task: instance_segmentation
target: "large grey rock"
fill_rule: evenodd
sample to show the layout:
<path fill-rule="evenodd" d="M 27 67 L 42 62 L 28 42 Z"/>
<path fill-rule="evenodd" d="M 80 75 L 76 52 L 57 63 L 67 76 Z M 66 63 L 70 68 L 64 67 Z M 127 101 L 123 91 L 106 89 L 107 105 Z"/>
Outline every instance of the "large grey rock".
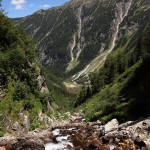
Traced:
<path fill-rule="evenodd" d="M 25 115 L 24 116 L 24 122 L 23 122 L 25 126 L 25 127 L 28 131 L 30 127 L 30 119 L 29 114 Z"/>
<path fill-rule="evenodd" d="M 41 112 L 43 111 L 40 111 L 38 114 L 38 121 L 41 122 L 45 122 L 45 127 L 48 128 L 51 124 L 53 121 L 54 120 L 45 114 Z"/>
<path fill-rule="evenodd" d="M 117 130 L 117 121 L 114 119 L 106 124 L 105 127 L 105 132 L 109 134 L 110 135 L 120 135 L 125 136 L 134 140 L 135 141 L 137 141 L 137 139 L 141 139 L 141 141 L 145 142 L 147 146 L 150 146 L 150 118 L 148 118 L 146 119 L 134 121 L 129 121 L 118 126 L 119 127 L 117 131 L 116 128 Z"/>
<path fill-rule="evenodd" d="M 37 78 L 40 90 L 42 93 L 49 93 L 48 87 L 47 87 L 44 76 L 42 74 L 40 68 L 38 71 L 38 77 Z"/>
<path fill-rule="evenodd" d="M 20 131 L 22 129 L 20 124 L 16 121 L 13 126 L 12 129 L 16 131 Z"/>
<path fill-rule="evenodd" d="M 140 122 L 139 122 L 132 126 L 132 137 L 135 138 L 138 136 L 139 137 L 148 145 L 150 146 L 150 118 L 144 120 Z M 129 129 L 128 127 L 127 130 Z"/>
<path fill-rule="evenodd" d="M 107 133 L 111 131 L 117 130 L 119 125 L 118 121 L 116 120 L 118 119 L 114 119 L 112 120 L 105 125 L 105 133 Z"/>
<path fill-rule="evenodd" d="M 125 129 L 129 126 L 133 125 L 135 123 L 133 121 L 129 121 L 120 125 L 119 126 L 119 130 Z"/>

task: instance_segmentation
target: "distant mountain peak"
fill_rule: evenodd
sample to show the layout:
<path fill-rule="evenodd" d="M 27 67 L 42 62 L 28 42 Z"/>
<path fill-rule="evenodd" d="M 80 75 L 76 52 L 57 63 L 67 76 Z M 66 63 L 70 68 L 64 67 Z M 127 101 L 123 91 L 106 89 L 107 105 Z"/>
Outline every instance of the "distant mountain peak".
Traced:
<path fill-rule="evenodd" d="M 85 3 L 92 2 L 91 0 L 72 0 L 64 4 L 66 6 L 70 5 L 73 6 L 77 6 Z"/>
<path fill-rule="evenodd" d="M 41 14 L 45 13 L 46 10 L 42 9 L 39 10 L 34 13 L 37 14 Z"/>

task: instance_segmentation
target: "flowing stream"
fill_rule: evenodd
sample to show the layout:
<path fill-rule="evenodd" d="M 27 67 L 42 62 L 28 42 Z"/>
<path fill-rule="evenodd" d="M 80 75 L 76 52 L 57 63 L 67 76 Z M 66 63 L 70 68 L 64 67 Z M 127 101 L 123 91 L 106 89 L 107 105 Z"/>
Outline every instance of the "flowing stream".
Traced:
<path fill-rule="evenodd" d="M 53 136 L 56 137 L 56 141 L 59 143 L 53 143 L 51 142 L 46 144 L 45 146 L 45 150 L 67 150 L 67 148 L 68 146 L 73 147 L 73 144 L 67 139 L 71 136 L 69 135 L 61 135 L 60 131 L 62 130 L 60 129 L 54 129 L 52 132 Z M 68 131 L 72 130 L 72 128 L 66 130 L 68 130 Z"/>
<path fill-rule="evenodd" d="M 101 150 L 108 149 L 106 150 L 124 149 L 122 150 L 129 149 L 127 150 L 136 149 L 135 140 L 135 135 L 139 134 L 138 128 L 142 129 L 141 136 L 145 131 L 145 135 L 147 135 L 150 122 L 149 119 L 137 123 L 137 121 L 132 121 L 122 124 L 119 125 L 119 122 L 115 119 L 114 119 L 110 121 L 106 124 L 104 125 L 99 121 L 86 123 L 84 120 L 85 120 L 84 115 L 80 113 L 79 113 L 75 116 L 71 117 L 69 122 L 60 126 L 53 127 L 51 138 L 51 142 L 50 142 L 45 145 L 45 150 L 70 150 L 74 149 L 85 150 Z M 137 146 L 139 141 L 139 143 L 144 143 L 144 141 L 138 137 L 137 138 Z M 142 146 L 146 147 L 146 143 Z M 144 125 L 143 127 L 143 123 L 145 123 Z"/>

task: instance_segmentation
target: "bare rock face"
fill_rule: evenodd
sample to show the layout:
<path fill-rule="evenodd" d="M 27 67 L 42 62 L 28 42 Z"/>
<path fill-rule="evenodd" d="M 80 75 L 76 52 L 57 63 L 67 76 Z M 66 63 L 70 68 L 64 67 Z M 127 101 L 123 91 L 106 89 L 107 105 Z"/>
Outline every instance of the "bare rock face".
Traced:
<path fill-rule="evenodd" d="M 129 121 L 120 125 L 119 126 L 119 131 L 121 129 L 125 129 L 129 126 L 133 125 L 135 123 L 133 121 Z"/>
<path fill-rule="evenodd" d="M 38 71 L 38 77 L 37 78 L 40 90 L 42 93 L 49 93 L 48 87 L 47 87 L 44 76 L 42 74 L 40 68 Z"/>
<path fill-rule="evenodd" d="M 117 120 L 118 119 L 114 119 L 112 120 L 105 125 L 105 132 L 107 133 L 111 131 L 115 131 L 114 130 L 118 129 L 119 125 L 119 124 Z"/>
<path fill-rule="evenodd" d="M 5 97 L 6 95 L 6 93 L 0 89 L 0 99 Z"/>
<path fill-rule="evenodd" d="M 42 112 L 41 110 L 38 115 L 38 121 L 43 122 L 45 122 L 45 125 L 47 128 L 52 124 L 53 120 L 48 116 L 43 113 Z"/>
<path fill-rule="evenodd" d="M 138 140 L 146 142 L 145 143 L 145 145 L 150 145 L 150 119 L 148 119 L 150 118 L 146 119 L 137 123 L 136 124 L 132 126 L 127 128 L 128 131 L 129 129 L 132 133 L 132 137 L 136 140 L 134 141 L 140 141 Z"/>
<path fill-rule="evenodd" d="M 30 119 L 29 114 L 28 114 L 24 116 L 24 123 L 27 130 L 29 130 L 30 126 Z"/>
<path fill-rule="evenodd" d="M 97 70 L 101 65 L 100 61 L 96 61 L 97 63 L 96 65 L 94 60 L 100 58 L 95 56 L 101 55 L 102 58 L 106 58 L 105 51 L 110 50 L 109 52 L 117 47 L 123 48 L 124 50 L 124 45 L 127 44 L 133 48 L 138 37 L 132 36 L 138 33 L 140 28 L 141 31 L 145 29 L 149 19 L 149 0 L 142 0 L 138 1 L 134 0 L 72 0 L 61 6 L 57 7 L 46 10 L 41 10 L 29 16 L 18 19 L 12 19 L 15 25 L 24 27 L 26 31 L 34 36 L 36 42 L 36 46 L 39 50 L 39 57 L 43 64 L 49 68 L 53 72 L 57 71 L 61 74 L 67 73 L 72 70 L 76 73 L 73 75 L 77 75 L 80 73 L 85 76 L 94 70 Z M 130 36 L 133 40 L 123 42 L 122 39 L 128 37 L 126 36 Z M 38 78 L 42 81 L 43 79 L 39 76 Z M 78 65 L 80 69 L 75 69 Z M 93 49 L 91 53 L 91 48 Z M 109 49 L 110 44 L 111 48 Z M 86 60 L 86 56 L 88 59 Z M 95 67 L 99 65 L 99 67 Z M 73 77 L 71 73 L 71 77 Z M 143 13 L 136 13 L 141 12 Z"/>
<path fill-rule="evenodd" d="M 17 122 L 15 122 L 12 128 L 12 129 L 16 131 L 20 131 L 22 129 L 20 124 Z"/>

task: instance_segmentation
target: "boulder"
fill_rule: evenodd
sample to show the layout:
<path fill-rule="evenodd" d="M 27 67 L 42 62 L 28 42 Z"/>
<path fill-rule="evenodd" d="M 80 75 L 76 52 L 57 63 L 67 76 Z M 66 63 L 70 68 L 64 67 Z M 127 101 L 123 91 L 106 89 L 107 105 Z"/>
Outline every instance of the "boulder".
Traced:
<path fill-rule="evenodd" d="M 133 121 L 129 121 L 127 122 L 120 125 L 119 124 L 119 128 L 117 129 L 121 130 L 125 129 L 129 126 L 133 125 L 135 123 Z"/>
<path fill-rule="evenodd" d="M 118 129 L 119 125 L 118 121 L 116 120 L 118 119 L 114 119 L 109 122 L 104 126 L 105 130 L 105 133 L 107 133 Z"/>
<path fill-rule="evenodd" d="M 134 124 L 130 124 L 127 126 L 121 129 L 121 127 L 119 132 L 122 132 L 125 136 L 125 134 L 129 136 L 130 138 L 134 139 L 134 140 L 138 137 L 146 143 L 146 145 L 150 145 L 150 119 L 148 118 L 146 119 L 145 119 L 141 121 L 134 122 Z"/>
<path fill-rule="evenodd" d="M 22 129 L 19 123 L 16 121 L 12 127 L 13 130 L 16 131 L 20 131 Z"/>
<path fill-rule="evenodd" d="M 4 147 L 0 147 L 0 150 L 8 150 Z"/>
<path fill-rule="evenodd" d="M 25 126 L 25 127 L 28 131 L 30 127 L 30 119 L 29 114 L 25 115 L 24 116 L 24 122 L 23 122 Z"/>
<path fill-rule="evenodd" d="M 41 143 L 37 141 L 37 142 L 29 140 L 23 139 L 25 138 L 21 138 L 16 140 L 18 141 L 10 146 L 10 150 L 45 150 L 44 144 L 41 144 Z"/>

